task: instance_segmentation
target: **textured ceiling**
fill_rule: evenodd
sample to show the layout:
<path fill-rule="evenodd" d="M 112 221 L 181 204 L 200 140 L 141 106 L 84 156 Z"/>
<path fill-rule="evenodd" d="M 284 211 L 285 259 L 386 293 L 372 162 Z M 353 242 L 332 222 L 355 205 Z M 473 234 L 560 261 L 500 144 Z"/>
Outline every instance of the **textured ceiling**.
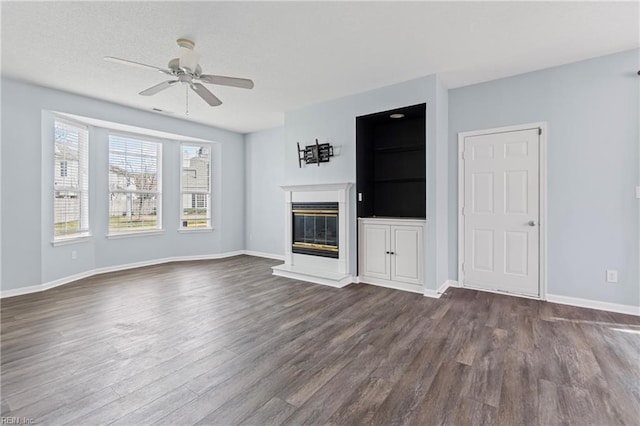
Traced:
<path fill-rule="evenodd" d="M 244 133 L 281 125 L 287 110 L 439 72 L 445 85 L 452 88 L 639 47 L 639 2 L 348 2 L 55 2 L 2 2 L 2 72 L 4 76 L 148 110 L 154 107 L 169 111 L 180 117 Z M 176 38 L 192 38 L 202 56 L 200 62 L 205 73 L 253 78 L 256 86 L 253 90 L 208 86 L 225 104 L 212 108 L 190 93 L 190 117 L 185 117 L 185 91 L 180 85 L 148 98 L 136 93 L 165 79 L 161 73 L 103 61 L 103 56 L 115 56 L 162 67 L 177 54 Z"/>

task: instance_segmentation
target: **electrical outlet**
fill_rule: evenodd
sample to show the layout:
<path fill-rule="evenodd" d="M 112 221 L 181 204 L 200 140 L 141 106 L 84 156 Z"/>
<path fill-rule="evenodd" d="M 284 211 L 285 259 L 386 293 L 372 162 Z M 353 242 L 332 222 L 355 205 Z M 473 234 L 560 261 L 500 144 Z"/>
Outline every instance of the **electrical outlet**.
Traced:
<path fill-rule="evenodd" d="M 606 279 L 608 283 L 617 283 L 618 281 L 618 271 L 616 270 L 607 270 L 606 273 Z"/>
<path fill-rule="evenodd" d="M 73 260 L 77 259 L 77 251 L 73 250 L 72 252 L 71 250 L 71 259 Z"/>

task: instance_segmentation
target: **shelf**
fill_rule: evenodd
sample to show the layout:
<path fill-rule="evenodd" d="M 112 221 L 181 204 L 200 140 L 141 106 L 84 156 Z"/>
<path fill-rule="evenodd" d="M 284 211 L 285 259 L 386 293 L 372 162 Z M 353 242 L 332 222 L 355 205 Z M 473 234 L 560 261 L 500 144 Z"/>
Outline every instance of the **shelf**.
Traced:
<path fill-rule="evenodd" d="M 426 182 L 426 178 L 422 177 L 423 178 L 392 178 L 374 179 L 373 182 L 378 183 L 397 183 L 418 182 Z"/>
<path fill-rule="evenodd" d="M 389 153 L 402 152 L 421 151 L 425 151 L 425 144 L 419 145 L 408 145 L 388 147 L 373 148 L 374 153 Z"/>

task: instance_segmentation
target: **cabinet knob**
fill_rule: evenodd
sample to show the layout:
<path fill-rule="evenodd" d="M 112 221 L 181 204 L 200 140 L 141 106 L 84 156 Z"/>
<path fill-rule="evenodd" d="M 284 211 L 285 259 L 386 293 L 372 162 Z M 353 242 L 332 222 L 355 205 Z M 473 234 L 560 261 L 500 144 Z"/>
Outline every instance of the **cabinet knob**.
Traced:
<path fill-rule="evenodd" d="M 386 251 L 386 254 L 391 254 L 391 252 L 390 251 Z"/>

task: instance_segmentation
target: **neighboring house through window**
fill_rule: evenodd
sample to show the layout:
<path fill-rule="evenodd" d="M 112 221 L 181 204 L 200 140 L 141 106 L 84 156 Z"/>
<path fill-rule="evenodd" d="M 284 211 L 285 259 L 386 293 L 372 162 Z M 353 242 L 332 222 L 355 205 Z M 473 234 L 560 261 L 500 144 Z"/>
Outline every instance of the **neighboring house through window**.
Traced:
<path fill-rule="evenodd" d="M 59 166 L 60 170 L 59 175 L 61 177 L 67 177 L 68 175 L 68 162 L 65 160 L 61 161 L 60 160 Z"/>
<path fill-rule="evenodd" d="M 87 127 L 57 117 L 54 122 L 54 240 L 86 235 L 89 233 L 88 159 L 88 131 Z"/>
<path fill-rule="evenodd" d="M 182 153 L 181 194 L 181 228 L 185 229 L 200 228 L 211 228 L 211 166 L 211 149 L 208 145 L 184 143 L 181 146 Z"/>
<path fill-rule="evenodd" d="M 149 139 L 141 136 L 117 133 L 110 133 L 109 138 L 109 234 L 125 232 L 129 233 L 161 229 L 161 159 L 162 145 L 159 140 Z"/>

